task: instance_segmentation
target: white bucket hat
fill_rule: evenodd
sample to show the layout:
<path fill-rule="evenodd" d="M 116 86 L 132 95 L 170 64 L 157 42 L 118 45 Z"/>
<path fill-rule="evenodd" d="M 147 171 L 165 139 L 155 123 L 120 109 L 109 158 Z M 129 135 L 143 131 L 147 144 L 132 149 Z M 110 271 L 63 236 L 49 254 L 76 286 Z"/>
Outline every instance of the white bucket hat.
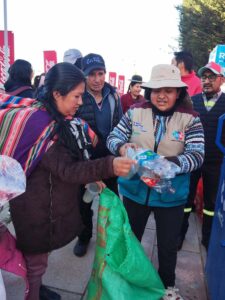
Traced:
<path fill-rule="evenodd" d="M 176 88 L 183 87 L 188 87 L 185 83 L 181 81 L 181 77 L 179 69 L 176 66 L 167 64 L 160 64 L 155 66 L 154 66 L 151 73 L 150 80 L 142 85 L 143 88 L 147 88 L 152 89 L 166 87 L 178 87 Z"/>

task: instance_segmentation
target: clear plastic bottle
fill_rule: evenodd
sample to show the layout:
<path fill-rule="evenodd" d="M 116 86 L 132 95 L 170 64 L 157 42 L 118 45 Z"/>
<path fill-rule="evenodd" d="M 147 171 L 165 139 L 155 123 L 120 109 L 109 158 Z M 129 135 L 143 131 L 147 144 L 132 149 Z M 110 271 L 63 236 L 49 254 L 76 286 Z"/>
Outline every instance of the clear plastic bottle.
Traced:
<path fill-rule="evenodd" d="M 83 196 L 83 200 L 85 203 L 89 203 L 93 201 L 95 197 L 98 197 L 101 191 L 100 187 L 94 182 L 92 183 L 90 183 L 86 185 L 86 190 Z"/>

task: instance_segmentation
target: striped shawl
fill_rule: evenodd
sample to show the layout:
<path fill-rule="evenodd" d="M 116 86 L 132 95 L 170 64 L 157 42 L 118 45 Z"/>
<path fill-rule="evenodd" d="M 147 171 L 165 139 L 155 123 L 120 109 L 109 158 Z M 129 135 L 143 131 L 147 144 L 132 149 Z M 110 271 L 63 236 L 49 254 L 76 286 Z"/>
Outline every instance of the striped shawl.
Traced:
<path fill-rule="evenodd" d="M 56 122 L 52 118 L 41 103 L 33 99 L 18 97 L 0 93 L 0 153 L 14 158 L 19 161 L 27 176 L 30 174 L 41 159 L 44 154 L 54 142 L 52 134 L 54 130 Z M 92 144 L 97 142 L 97 137 L 89 127 L 82 119 L 74 118 L 71 123 L 73 123 L 72 133 L 74 130 L 74 126 L 81 126 L 83 135 L 89 134 Z M 79 146 L 79 136 L 74 134 Z"/>

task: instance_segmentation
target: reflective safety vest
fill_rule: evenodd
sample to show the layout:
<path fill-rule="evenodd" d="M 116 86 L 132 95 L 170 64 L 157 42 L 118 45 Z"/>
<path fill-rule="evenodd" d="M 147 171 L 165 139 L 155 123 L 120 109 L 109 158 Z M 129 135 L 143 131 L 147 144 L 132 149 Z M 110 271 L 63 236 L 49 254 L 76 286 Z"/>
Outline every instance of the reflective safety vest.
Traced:
<path fill-rule="evenodd" d="M 203 214 L 204 214 L 208 216 L 213 217 L 214 215 L 214 211 L 210 211 L 210 210 L 203 209 Z"/>
<path fill-rule="evenodd" d="M 184 208 L 184 213 L 190 213 L 192 211 L 192 207 L 188 207 Z"/>

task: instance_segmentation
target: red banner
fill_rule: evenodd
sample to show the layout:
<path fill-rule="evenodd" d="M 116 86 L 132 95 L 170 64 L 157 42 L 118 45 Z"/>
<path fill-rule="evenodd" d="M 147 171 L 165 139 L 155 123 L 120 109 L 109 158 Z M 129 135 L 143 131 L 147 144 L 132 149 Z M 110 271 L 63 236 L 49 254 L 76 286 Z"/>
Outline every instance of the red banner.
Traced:
<path fill-rule="evenodd" d="M 57 63 L 57 56 L 56 51 L 52 50 L 53 51 L 43 51 L 44 55 L 44 72 L 47 73 L 49 69 Z"/>
<path fill-rule="evenodd" d="M 114 87 L 116 87 L 116 79 L 117 75 L 116 72 L 109 72 L 109 84 L 113 86 Z"/>
<path fill-rule="evenodd" d="M 118 78 L 118 90 L 117 90 L 120 96 L 122 96 L 124 93 L 125 80 L 125 76 L 123 75 L 119 75 Z"/>
<path fill-rule="evenodd" d="M 5 52 L 4 37 L 4 31 L 0 31 L 0 84 L 4 84 L 7 79 L 8 75 L 8 70 L 6 70 L 5 61 L 5 56 L 6 50 Z M 8 31 L 8 55 L 7 59 L 8 63 L 8 66 L 12 65 L 14 62 L 14 34 L 12 31 Z"/>

